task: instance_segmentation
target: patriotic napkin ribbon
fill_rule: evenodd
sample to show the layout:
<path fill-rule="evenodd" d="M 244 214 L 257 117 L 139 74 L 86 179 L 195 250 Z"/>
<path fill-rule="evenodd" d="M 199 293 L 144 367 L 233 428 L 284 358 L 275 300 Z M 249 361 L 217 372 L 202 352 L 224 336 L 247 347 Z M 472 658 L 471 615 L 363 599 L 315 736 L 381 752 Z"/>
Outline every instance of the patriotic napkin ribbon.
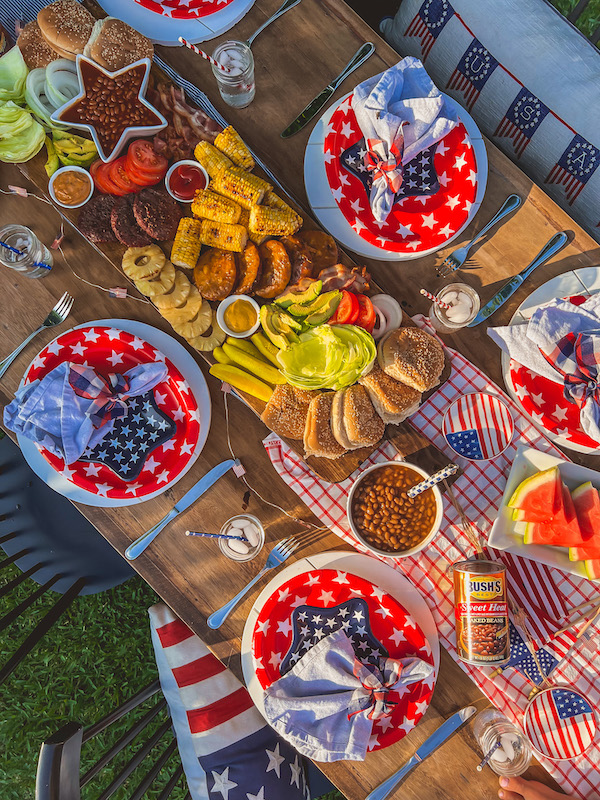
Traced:
<path fill-rule="evenodd" d="M 111 420 L 127 416 L 127 400 L 129 396 L 130 382 L 126 375 L 115 373 L 110 373 L 107 379 L 95 372 L 94 368 L 73 364 L 70 369 L 68 379 L 70 386 L 77 395 L 84 398 L 94 400 L 86 411 L 94 427 L 98 429 Z"/>
<path fill-rule="evenodd" d="M 558 341 L 554 349 L 548 353 L 541 350 L 542 354 L 546 359 L 564 378 L 564 393 L 565 399 L 582 409 L 589 400 L 600 406 L 600 339 L 596 336 L 579 333 L 571 332 Z"/>
<path fill-rule="evenodd" d="M 415 661 L 420 666 L 423 662 L 419 659 L 406 659 L 402 661 L 389 658 L 379 659 L 379 665 L 365 664 L 356 659 L 354 666 L 354 675 L 360 682 L 362 687 L 366 690 L 368 699 L 365 706 L 349 714 L 349 718 L 354 715 L 366 711 L 367 718 L 374 721 L 390 715 L 397 701 L 389 699 L 389 693 L 400 685 L 400 678 L 402 674 L 409 675 L 415 667 Z"/>
<path fill-rule="evenodd" d="M 374 182 L 383 181 L 392 193 L 396 194 L 402 185 L 403 179 L 402 157 L 404 146 L 402 131 L 402 124 L 398 130 L 397 138 L 389 145 L 381 139 L 367 139 L 367 152 L 363 160 L 367 170 L 371 173 Z"/>

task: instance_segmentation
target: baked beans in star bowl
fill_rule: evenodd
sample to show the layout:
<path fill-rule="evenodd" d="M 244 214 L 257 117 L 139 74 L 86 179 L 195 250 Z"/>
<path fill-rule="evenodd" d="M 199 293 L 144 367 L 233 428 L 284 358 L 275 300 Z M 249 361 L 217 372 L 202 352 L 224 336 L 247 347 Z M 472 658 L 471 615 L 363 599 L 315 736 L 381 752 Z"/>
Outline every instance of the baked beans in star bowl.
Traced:
<path fill-rule="evenodd" d="M 430 543 L 440 528 L 443 514 L 443 501 L 438 487 L 434 486 L 414 498 L 408 497 L 408 489 L 431 476 L 423 470 L 408 462 L 391 461 L 373 465 L 362 472 L 352 486 L 348 496 L 347 513 L 350 528 L 355 537 L 375 554 L 390 557 L 403 557 L 415 555 Z"/>

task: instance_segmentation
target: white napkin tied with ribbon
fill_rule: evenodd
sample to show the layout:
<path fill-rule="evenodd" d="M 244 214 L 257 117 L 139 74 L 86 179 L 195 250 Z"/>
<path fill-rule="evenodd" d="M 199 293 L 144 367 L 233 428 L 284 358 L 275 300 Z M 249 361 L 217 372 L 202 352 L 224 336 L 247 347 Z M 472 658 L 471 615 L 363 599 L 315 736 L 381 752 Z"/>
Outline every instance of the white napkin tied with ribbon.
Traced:
<path fill-rule="evenodd" d="M 402 184 L 402 164 L 406 164 L 426 149 L 444 138 L 457 124 L 457 116 L 446 108 L 444 97 L 431 80 L 419 59 L 412 57 L 406 57 L 389 69 L 359 84 L 353 92 L 352 107 L 368 148 L 365 164 L 374 177 L 370 197 L 370 204 L 373 215 L 378 222 L 385 222 L 392 208 L 395 194 Z"/>
<path fill-rule="evenodd" d="M 514 360 L 528 369 L 558 384 L 563 384 L 565 400 L 580 407 L 580 422 L 582 430 L 595 441 L 600 442 L 600 294 L 596 294 L 580 305 L 576 305 L 567 300 L 560 299 L 536 309 L 528 323 L 488 329 L 488 335 Z"/>
<path fill-rule="evenodd" d="M 389 696 L 391 691 L 402 692 L 402 688 L 430 677 L 435 668 L 418 658 L 397 659 L 381 658 L 377 666 L 368 666 L 357 660 L 351 642 L 343 630 L 338 630 L 319 641 L 297 662 L 291 670 L 265 690 L 265 716 L 274 729 L 302 754 L 317 761 L 330 762 L 343 759 L 364 760 L 374 721 L 390 714 L 395 703 Z"/>

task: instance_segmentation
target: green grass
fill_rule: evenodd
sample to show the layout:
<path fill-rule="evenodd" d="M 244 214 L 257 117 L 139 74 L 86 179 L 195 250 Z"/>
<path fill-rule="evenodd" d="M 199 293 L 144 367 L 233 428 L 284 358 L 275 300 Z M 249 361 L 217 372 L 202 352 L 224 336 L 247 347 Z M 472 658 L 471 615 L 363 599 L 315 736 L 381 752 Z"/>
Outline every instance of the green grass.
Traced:
<path fill-rule="evenodd" d="M 588 37 L 592 35 L 600 23 L 600 0 L 592 0 L 575 24 L 581 30 L 584 35 Z M 562 14 L 566 16 L 573 10 L 577 3 L 577 0 L 549 0 Z"/>

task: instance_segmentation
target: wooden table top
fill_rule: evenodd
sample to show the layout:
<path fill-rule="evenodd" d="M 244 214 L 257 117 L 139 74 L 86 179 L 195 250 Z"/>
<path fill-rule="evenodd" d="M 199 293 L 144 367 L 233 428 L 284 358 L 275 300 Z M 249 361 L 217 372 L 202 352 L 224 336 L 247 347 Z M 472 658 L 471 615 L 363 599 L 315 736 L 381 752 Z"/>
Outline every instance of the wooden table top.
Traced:
<path fill-rule="evenodd" d="M 307 206 L 303 182 L 303 155 L 312 126 L 286 141 L 278 135 L 302 108 L 340 71 L 363 41 L 374 41 L 377 51 L 334 95 L 339 98 L 355 84 L 395 63 L 399 56 L 341 0 L 305 0 L 260 35 L 253 46 L 256 68 L 257 97 L 250 107 L 239 111 L 225 106 L 218 95 L 209 65 L 186 49 L 158 48 L 160 55 L 205 92 L 302 205 Z M 408 313 L 427 312 L 427 302 L 417 293 L 423 284 L 433 291 L 441 284 L 434 267 L 453 249 L 468 240 L 487 222 L 511 192 L 521 194 L 524 206 L 474 251 L 475 269 L 460 274 L 460 278 L 478 290 L 485 303 L 507 278 L 523 268 L 556 231 L 567 230 L 573 237 L 569 245 L 548 264 L 538 270 L 494 317 L 494 325 L 508 322 L 517 306 L 536 286 L 565 271 L 598 263 L 599 246 L 495 147 L 486 142 L 489 160 L 488 186 L 482 206 L 471 225 L 447 251 L 409 262 L 375 262 L 369 265 L 377 282 L 403 302 Z M 218 632 L 207 629 L 205 619 L 254 576 L 274 541 L 299 531 L 299 525 L 251 495 L 247 510 L 258 515 L 266 527 L 267 546 L 256 563 L 234 565 L 225 559 L 211 541 L 184 537 L 185 528 L 218 530 L 224 519 L 245 509 L 246 487 L 229 472 L 178 521 L 170 526 L 134 564 L 139 573 L 190 627 L 240 676 L 240 639 L 247 613 L 264 583 L 248 595 Z M 31 281 L 5 269 L 0 273 L 4 311 L 0 318 L 2 353 L 9 353 L 41 320 L 66 289 L 77 298 L 70 319 L 73 325 L 100 318 L 128 318 L 147 322 L 171 334 L 172 330 L 152 307 L 128 300 L 118 300 L 76 279 L 59 257 L 54 271 L 43 280 Z M 444 719 L 463 706 L 475 702 L 481 710 L 488 701 L 443 649 L 441 669 L 432 704 L 420 725 L 402 741 L 385 750 L 370 754 L 364 763 L 344 762 L 323 766 L 324 773 L 352 800 L 364 798 L 378 783 L 401 765 Z M 122 554 L 130 542 L 161 518 L 206 471 L 228 456 L 222 398 L 218 382 L 207 375 L 213 406 L 213 420 L 206 446 L 193 468 L 173 489 L 139 506 L 111 510 L 80 506 L 80 510 Z M 480 755 L 468 725 L 408 778 L 395 797 L 479 800 L 496 796 L 497 780 L 491 771 L 475 772 Z M 252 411 L 231 400 L 232 444 L 256 489 L 300 518 L 315 520 L 293 491 L 277 479 L 261 443 L 267 431 Z M 15 196 L 0 195 L 1 220 L 29 225 L 45 243 L 53 241 L 59 221 L 44 204 Z M 73 230 L 68 228 L 64 249 L 72 264 L 87 281 L 107 287 L 118 285 L 114 267 Z M 502 386 L 500 353 L 481 327 L 445 338 Z M 9 403 L 30 360 L 56 333 L 44 332 L 21 355 L 0 383 L 0 403 Z M 248 14 L 226 37 L 245 40 L 279 5 L 279 0 L 258 0 Z M 1 186 L 27 184 L 28 164 L 21 175 L 16 167 L 3 165 Z M 332 533 L 298 554 L 346 548 Z M 538 764 L 527 773 L 551 786 L 556 785 Z M 568 453 L 576 461 L 595 467 L 595 458 Z M 205 375 L 208 367 L 198 358 Z"/>

